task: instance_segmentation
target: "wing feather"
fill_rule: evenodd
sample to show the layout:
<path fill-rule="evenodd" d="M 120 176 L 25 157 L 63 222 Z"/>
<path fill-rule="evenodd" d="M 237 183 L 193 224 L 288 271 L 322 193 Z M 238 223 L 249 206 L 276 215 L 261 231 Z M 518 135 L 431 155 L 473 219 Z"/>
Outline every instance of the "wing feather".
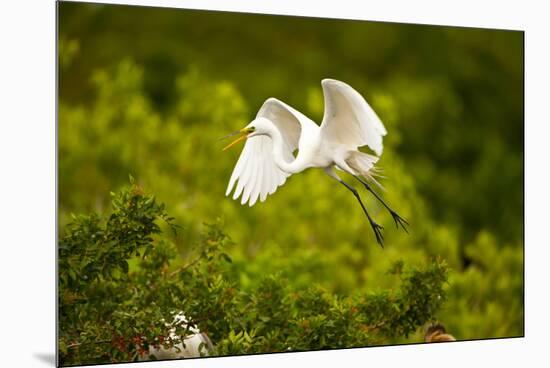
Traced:
<path fill-rule="evenodd" d="M 236 168 L 233 173 L 235 176 L 235 180 L 238 179 L 237 187 L 234 193 L 233 198 L 235 200 L 240 196 L 243 190 L 248 177 L 247 172 L 248 167 L 247 165 L 251 158 L 252 154 L 251 149 L 246 150 L 244 148 L 237 165 L 242 162 L 241 168 L 238 172 Z M 230 182 L 230 186 L 227 191 L 226 196 L 230 193 L 232 188 L 232 184 Z"/>
<path fill-rule="evenodd" d="M 249 206 L 253 206 L 256 202 L 260 193 L 262 185 L 264 169 L 266 165 L 259 160 L 257 160 L 257 167 L 255 173 L 255 182 L 251 192 Z M 260 152 L 263 152 L 264 148 L 264 141 L 261 141 L 260 146 Z"/>
<path fill-rule="evenodd" d="M 241 204 L 248 203 L 252 207 L 258 199 L 262 202 L 266 200 L 267 196 L 273 194 L 279 186 L 283 185 L 290 174 L 283 171 L 276 165 L 273 156 L 273 144 L 270 136 L 253 136 L 247 140 L 230 178 L 226 192 L 227 197 L 236 185 L 232 198 L 236 200 L 241 196 Z M 284 159 L 288 162 L 294 160 L 293 151 L 298 148 L 302 130 L 303 124 L 314 124 L 305 116 L 293 108 L 274 98 L 269 98 L 263 104 L 256 117 L 269 119 L 280 131 L 285 143 L 284 151 Z"/>
<path fill-rule="evenodd" d="M 267 165 L 265 166 L 264 167 L 263 176 L 262 187 L 260 193 L 260 202 L 264 202 L 271 188 L 272 184 L 272 167 L 271 165 Z"/>
<path fill-rule="evenodd" d="M 331 141 L 346 145 L 353 149 L 366 145 L 370 148 L 379 156 L 382 154 L 383 148 L 382 138 L 387 132 L 381 120 L 367 102 L 357 91 L 347 84 L 340 81 L 325 78 L 322 82 L 325 104 L 325 111 L 321 127 L 321 135 L 323 140 Z"/>
<path fill-rule="evenodd" d="M 280 176 L 279 172 L 277 172 L 277 168 L 273 166 L 270 167 L 271 171 L 271 179 L 272 179 L 270 188 L 268 192 L 268 195 L 270 195 L 274 193 L 279 185 L 281 185 Z"/>
<path fill-rule="evenodd" d="M 257 159 L 258 155 L 261 153 L 260 146 L 261 140 L 257 140 L 257 144 L 252 145 L 252 149 L 253 149 L 251 158 L 250 165 L 247 165 L 247 176 L 243 192 L 241 199 L 241 204 L 245 204 L 248 200 L 256 181 L 256 175 L 255 175 L 259 165 L 261 164 L 261 161 Z M 249 140 L 252 140 L 257 137 L 254 137 Z"/>
<path fill-rule="evenodd" d="M 283 136 L 283 140 L 286 144 L 285 152 L 286 156 L 285 159 L 289 158 L 288 155 L 289 152 L 292 160 L 293 158 L 292 152 L 298 148 L 301 131 L 301 119 L 305 117 L 299 112 L 283 102 L 274 98 L 269 98 L 264 103 L 258 112 L 257 118 L 262 117 L 267 118 L 275 124 Z"/>
<path fill-rule="evenodd" d="M 248 155 L 250 152 L 249 150 L 245 150 L 243 149 L 236 165 L 230 178 L 230 179 L 225 195 L 228 196 L 232 190 L 235 184 L 238 177 L 242 176 L 243 172 L 246 162 L 248 159 Z M 235 193 L 239 192 L 240 193 L 239 189 L 237 189 Z"/>

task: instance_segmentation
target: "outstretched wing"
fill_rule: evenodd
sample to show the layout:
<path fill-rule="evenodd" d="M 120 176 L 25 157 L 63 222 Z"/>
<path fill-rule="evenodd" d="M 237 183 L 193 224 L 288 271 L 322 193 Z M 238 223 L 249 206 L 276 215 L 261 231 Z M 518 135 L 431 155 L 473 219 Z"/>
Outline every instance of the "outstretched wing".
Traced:
<path fill-rule="evenodd" d="M 230 194 L 235 184 L 237 184 L 232 198 L 236 200 L 242 193 L 241 204 L 245 204 L 248 200 L 250 207 L 254 205 L 258 198 L 263 202 L 266 198 L 268 194 L 273 194 L 276 190 L 278 186 L 283 185 L 289 175 L 278 168 L 273 159 L 272 150 L 272 139 L 266 136 L 256 136 L 248 139 L 243 149 L 231 176 L 226 192 L 226 197 Z"/>
<path fill-rule="evenodd" d="M 290 162 L 294 159 L 292 152 L 298 148 L 303 124 L 309 119 L 301 113 L 285 103 L 274 98 L 269 98 L 264 103 L 258 112 L 256 118 L 264 117 L 270 120 L 278 128 L 282 135 L 285 143 L 284 152 L 286 160 Z"/>
<path fill-rule="evenodd" d="M 382 122 L 363 97 L 349 85 L 343 82 L 331 79 L 324 79 L 322 83 L 325 105 L 325 110 L 323 120 L 321 126 L 321 136 L 323 140 L 335 142 L 349 146 L 353 149 L 366 145 L 370 148 L 379 156 L 382 154 L 383 149 L 382 138 L 387 132 Z"/>
<path fill-rule="evenodd" d="M 270 137 L 261 135 L 248 138 L 232 174 L 226 191 L 226 195 L 230 194 L 233 188 L 237 184 L 232 198 L 237 199 L 242 193 L 241 204 L 248 202 L 251 207 L 259 200 L 263 202 L 271 194 L 275 192 L 279 186 L 283 185 L 290 174 L 279 169 L 273 158 L 273 144 Z M 275 98 L 270 98 L 264 102 L 257 115 L 256 119 L 262 117 L 270 120 L 281 133 L 284 143 L 283 151 L 284 159 L 288 162 L 294 160 L 293 151 L 298 148 L 303 122 L 306 117 L 296 110 Z"/>

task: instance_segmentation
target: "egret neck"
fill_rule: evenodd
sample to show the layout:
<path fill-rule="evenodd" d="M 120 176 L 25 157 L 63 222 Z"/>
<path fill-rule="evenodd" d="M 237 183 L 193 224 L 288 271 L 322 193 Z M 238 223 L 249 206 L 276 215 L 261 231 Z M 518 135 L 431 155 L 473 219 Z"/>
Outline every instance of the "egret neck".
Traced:
<path fill-rule="evenodd" d="M 269 130 L 268 135 L 272 140 L 273 148 L 273 157 L 276 164 L 281 170 L 287 173 L 292 174 L 298 173 L 308 168 L 297 158 L 291 162 L 287 162 L 284 157 L 283 147 L 285 143 L 281 134 L 274 124 L 270 122 Z"/>

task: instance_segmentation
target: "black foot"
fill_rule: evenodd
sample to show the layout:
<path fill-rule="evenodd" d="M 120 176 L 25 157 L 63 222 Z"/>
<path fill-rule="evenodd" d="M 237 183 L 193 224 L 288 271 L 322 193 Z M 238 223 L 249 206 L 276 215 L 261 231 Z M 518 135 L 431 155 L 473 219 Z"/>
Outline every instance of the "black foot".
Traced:
<path fill-rule="evenodd" d="M 371 226 L 375 234 L 377 242 L 379 243 L 382 248 L 384 247 L 383 242 L 383 235 L 382 233 L 383 227 L 378 224 L 374 222 L 371 222 Z"/>
<path fill-rule="evenodd" d="M 400 225 L 404 231 L 408 234 L 408 229 L 407 231 L 406 224 L 408 227 L 409 223 L 406 220 L 401 217 L 395 212 L 390 210 L 390 212 L 393 218 L 396 225 L 396 228 L 399 228 Z"/>

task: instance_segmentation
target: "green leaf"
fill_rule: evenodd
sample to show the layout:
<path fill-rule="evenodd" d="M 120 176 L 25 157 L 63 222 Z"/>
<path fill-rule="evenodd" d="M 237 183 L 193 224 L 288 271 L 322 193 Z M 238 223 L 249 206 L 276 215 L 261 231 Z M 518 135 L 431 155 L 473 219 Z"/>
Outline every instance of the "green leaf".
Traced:
<path fill-rule="evenodd" d="M 225 253 L 220 253 L 220 257 L 224 259 L 226 262 L 231 263 L 232 263 L 232 259 Z"/>

